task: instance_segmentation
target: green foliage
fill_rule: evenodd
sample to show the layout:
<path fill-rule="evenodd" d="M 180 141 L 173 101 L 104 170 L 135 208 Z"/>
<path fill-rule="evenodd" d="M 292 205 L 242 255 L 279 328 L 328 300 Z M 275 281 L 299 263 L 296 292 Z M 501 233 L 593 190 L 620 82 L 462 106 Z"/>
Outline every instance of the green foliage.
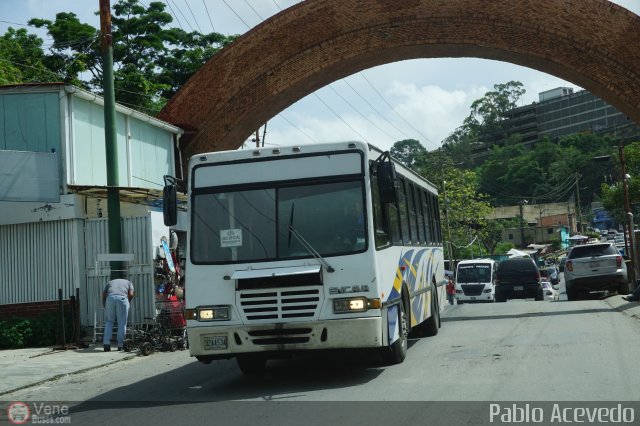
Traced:
<path fill-rule="evenodd" d="M 640 142 L 636 142 L 625 147 L 624 154 L 626 174 L 630 176 L 627 181 L 628 183 L 628 196 L 631 209 L 635 217 L 638 213 L 638 206 L 640 203 Z M 605 209 L 612 213 L 615 219 L 619 222 L 625 221 L 624 208 L 624 194 L 620 171 L 617 175 L 620 176 L 615 182 L 606 182 L 601 184 L 601 200 Z M 619 157 L 611 156 L 611 162 L 616 161 L 619 165 Z"/>
<path fill-rule="evenodd" d="M 478 135 L 489 135 L 504 131 L 502 124 L 504 120 L 507 112 L 517 107 L 517 102 L 520 97 L 526 93 L 522 83 L 518 81 L 508 81 L 510 82 L 499 84 L 495 84 L 493 91 L 486 92 L 482 98 L 476 100 L 472 103 L 470 115 L 465 119 L 464 124 L 474 130 Z"/>
<path fill-rule="evenodd" d="M 235 40 L 236 36 L 227 36 L 217 33 L 202 34 L 171 27 L 173 17 L 165 11 L 166 4 L 162 2 L 151 2 L 147 6 L 138 0 L 122 0 L 113 4 L 112 24 L 114 80 L 117 102 L 153 115 L 159 111 L 166 103 L 204 63 L 223 47 Z M 17 31 L 10 28 L 0 40 L 0 74 L 0 83 L 19 83 L 29 81 L 63 81 L 97 93 L 102 93 L 102 55 L 99 29 L 80 21 L 74 13 L 60 12 L 54 21 L 36 18 L 29 21 L 31 25 L 45 29 L 54 40 L 49 52 L 45 53 L 41 39 L 29 34 L 23 29 Z"/>
<path fill-rule="evenodd" d="M 494 250 L 493 253 L 495 255 L 506 255 L 506 253 L 510 250 L 515 247 L 513 243 L 507 242 L 501 242 L 496 245 Z"/>
<path fill-rule="evenodd" d="M 35 35 L 29 34 L 26 29 L 17 29 L 9 28 L 6 33 L 0 37 L 0 84 L 15 84 L 25 82 L 37 81 L 39 82 L 58 81 L 56 75 L 45 67 L 45 57 L 42 45 L 43 41 Z"/>
<path fill-rule="evenodd" d="M 52 314 L 46 314 L 33 318 L 25 318 L 15 317 L 5 320 L 0 321 L 0 349 L 14 349 L 28 347 L 44 347 L 54 345 L 57 341 L 58 329 L 60 320 L 58 315 Z M 67 341 L 71 338 L 73 331 L 73 323 L 70 315 L 65 315 L 65 334 Z"/>
<path fill-rule="evenodd" d="M 484 196 L 478 192 L 478 186 L 475 171 L 450 168 L 443 171 L 448 180 L 441 182 L 440 203 L 442 211 L 441 216 L 445 219 L 448 226 L 445 238 L 450 240 L 454 246 L 453 256 L 459 259 L 467 246 L 471 245 L 473 240 L 477 237 L 476 247 L 471 248 L 477 255 L 481 250 L 480 245 L 489 239 L 489 226 L 486 218 L 493 208 L 484 200 Z M 484 255 L 488 250 L 484 248 Z"/>
<path fill-rule="evenodd" d="M 412 139 L 407 139 L 394 143 L 390 151 L 391 155 L 407 167 L 412 168 L 417 164 L 421 163 L 427 152 L 423 145 L 419 141 Z"/>
<path fill-rule="evenodd" d="M 494 90 L 485 93 L 483 97 L 474 101 L 470 108 L 470 113 L 461 126 L 454 130 L 443 142 L 443 148 L 451 157 L 456 165 L 466 168 L 475 167 L 471 154 L 474 148 L 491 141 L 500 141 L 508 137 L 506 133 L 506 113 L 516 107 L 518 99 L 526 92 L 521 82 L 511 81 L 506 83 L 494 85 Z"/>
<path fill-rule="evenodd" d="M 557 251 L 561 249 L 561 240 L 558 238 L 554 238 L 549 241 L 549 242 L 551 245 L 551 251 L 553 252 Z"/>
<path fill-rule="evenodd" d="M 32 332 L 29 320 L 18 318 L 14 318 L 4 321 L 0 321 L 0 349 L 9 349 L 25 347 L 25 343 L 31 336 Z"/>

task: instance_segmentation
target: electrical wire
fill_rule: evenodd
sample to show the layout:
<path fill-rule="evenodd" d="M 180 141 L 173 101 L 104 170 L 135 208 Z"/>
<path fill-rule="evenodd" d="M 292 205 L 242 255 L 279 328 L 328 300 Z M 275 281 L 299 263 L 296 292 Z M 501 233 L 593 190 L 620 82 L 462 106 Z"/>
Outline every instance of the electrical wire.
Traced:
<path fill-rule="evenodd" d="M 184 1 L 192 16 L 197 27 L 199 32 L 202 33 L 202 30 L 196 18 L 196 17 L 188 3 L 187 0 L 184 0 Z"/>
<path fill-rule="evenodd" d="M 367 83 L 382 100 L 388 105 L 392 112 L 393 112 L 403 121 L 410 127 L 424 138 L 425 141 L 436 147 L 440 147 L 440 145 L 433 142 L 423 133 L 409 122 L 401 115 L 394 108 L 369 80 L 364 74 L 365 73 L 360 72 L 359 74 Z"/>
<path fill-rule="evenodd" d="M 298 127 L 281 113 L 280 114 L 276 115 L 284 120 L 301 133 L 310 140 L 315 143 L 319 143 L 316 140 L 301 129 Z"/>
<path fill-rule="evenodd" d="M 359 93 L 346 79 L 341 80 L 359 97 L 376 113 L 385 121 L 391 126 L 395 129 L 407 139 L 412 139 L 412 137 L 398 127 L 392 122 L 386 118 L 387 117 L 376 108 Z"/>
<path fill-rule="evenodd" d="M 366 138 L 361 134 L 345 120 L 334 110 L 316 93 L 312 94 L 323 103 L 334 115 L 348 127 L 361 138 L 362 141 L 368 142 Z"/>
<path fill-rule="evenodd" d="M 202 0 L 205 10 L 212 28 L 212 32 L 215 32 L 215 28 L 213 24 L 212 19 L 207 7 L 206 2 L 205 0 Z"/>
<path fill-rule="evenodd" d="M 357 113 L 361 116 L 373 126 L 381 132 L 383 133 L 391 139 L 396 139 L 395 137 L 391 135 L 383 129 L 378 126 L 377 124 L 367 117 L 358 109 L 354 106 L 343 96 L 336 90 L 331 86 L 328 86 L 330 90 L 331 90 L 339 97 L 350 107 Z"/>
<path fill-rule="evenodd" d="M 168 5 L 168 2 L 172 2 L 173 4 L 176 8 L 185 21 L 187 25 L 188 25 L 192 32 L 195 31 L 195 30 L 186 17 L 179 6 L 177 5 L 176 0 L 166 0 Z"/>
<path fill-rule="evenodd" d="M 247 28 L 251 29 L 251 26 L 245 21 L 242 18 L 227 2 L 226 0 L 222 0 L 227 7 L 237 16 L 240 21 L 244 23 Z"/>
<path fill-rule="evenodd" d="M 178 25 L 184 32 L 184 29 L 178 17 L 175 13 L 170 3 L 169 4 L 169 0 L 165 0 L 165 3 L 169 8 L 171 14 L 175 19 L 178 24 Z"/>
<path fill-rule="evenodd" d="M 260 19 L 260 20 L 264 21 L 265 20 L 257 11 L 247 0 L 243 0 L 246 5 L 247 3 L 247 5 Z"/>

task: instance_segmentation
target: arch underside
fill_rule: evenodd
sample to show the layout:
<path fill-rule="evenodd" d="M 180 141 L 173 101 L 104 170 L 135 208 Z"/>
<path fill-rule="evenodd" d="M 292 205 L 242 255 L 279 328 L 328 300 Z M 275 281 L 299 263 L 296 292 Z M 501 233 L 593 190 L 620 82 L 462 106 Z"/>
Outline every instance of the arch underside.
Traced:
<path fill-rule="evenodd" d="M 535 15 L 527 21 L 518 16 L 513 19 L 485 19 L 462 13 L 446 16 L 416 16 L 372 22 L 315 37 L 311 40 L 299 40 L 296 46 L 276 49 L 263 33 L 274 35 L 281 31 L 294 37 L 287 25 L 278 26 L 280 17 L 245 35 L 233 45 L 213 57 L 183 88 L 161 113 L 162 118 L 189 130 L 184 154 L 188 156 L 203 152 L 237 148 L 261 125 L 297 101 L 330 83 L 371 67 L 404 60 L 423 58 L 455 58 L 472 57 L 508 62 L 531 68 L 557 76 L 587 89 L 625 113 L 633 120 L 640 123 L 640 54 L 630 46 L 634 40 L 619 40 L 620 49 L 613 50 L 611 36 L 582 30 L 578 35 L 552 26 L 541 26 Z M 636 26 L 632 39 L 640 33 L 638 16 L 622 16 Z M 275 52 L 261 54 L 258 61 L 251 61 L 268 43 Z M 599 0 L 583 0 L 597 8 L 604 4 Z M 414 0 L 414 3 L 441 3 L 436 1 Z M 299 12 L 301 6 L 290 13 Z"/>

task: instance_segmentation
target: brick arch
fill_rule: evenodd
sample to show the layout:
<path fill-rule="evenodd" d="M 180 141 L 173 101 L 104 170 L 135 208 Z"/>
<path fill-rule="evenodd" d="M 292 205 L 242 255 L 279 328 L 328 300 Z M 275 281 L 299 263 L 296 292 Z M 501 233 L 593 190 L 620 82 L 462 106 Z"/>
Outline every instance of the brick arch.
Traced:
<path fill-rule="evenodd" d="M 325 85 L 370 67 L 407 59 L 451 57 L 475 57 L 509 62 L 549 73 L 586 88 L 640 124 L 640 17 L 606 0 L 547 0 L 540 2 L 515 0 L 306 0 L 272 17 L 239 38 L 235 43 L 219 52 L 200 69 L 169 102 L 161 112 L 160 118 L 187 129 L 183 151 L 187 157 L 202 152 L 237 148 L 262 124 L 295 102 Z"/>

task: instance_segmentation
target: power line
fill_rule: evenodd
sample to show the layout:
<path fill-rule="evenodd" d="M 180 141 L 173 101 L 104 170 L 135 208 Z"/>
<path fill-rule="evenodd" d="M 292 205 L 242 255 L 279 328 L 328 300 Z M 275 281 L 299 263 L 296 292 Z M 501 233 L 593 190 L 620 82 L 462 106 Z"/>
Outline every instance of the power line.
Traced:
<path fill-rule="evenodd" d="M 343 96 L 336 90 L 331 86 L 327 86 L 349 106 L 367 121 L 377 129 L 393 140 L 395 137 L 391 135 L 383 129 L 376 125 L 372 120 L 367 117 L 360 111 L 355 107 Z"/>
<path fill-rule="evenodd" d="M 345 120 L 334 110 L 316 93 L 312 94 L 321 101 L 336 117 L 346 125 L 363 140 L 363 141 L 368 142 L 366 138 L 361 134 Z"/>
<path fill-rule="evenodd" d="M 209 12 L 207 7 L 206 2 L 205 0 L 202 0 L 206 12 L 210 23 L 212 28 L 212 31 L 215 32 L 215 28 L 212 21 L 211 16 Z"/>
<path fill-rule="evenodd" d="M 377 89 L 367 78 L 361 71 L 359 75 L 363 76 L 362 77 L 374 91 L 389 107 L 396 115 L 408 125 L 425 139 L 425 141 L 437 147 L 440 146 L 432 141 L 418 129 L 415 127 L 394 109 L 394 108 L 384 97 Z"/>
<path fill-rule="evenodd" d="M 175 19 L 181 29 L 184 31 L 184 29 L 178 17 L 175 13 L 170 3 L 168 2 L 171 0 L 165 0 L 165 2 L 169 8 L 171 14 Z"/>
<path fill-rule="evenodd" d="M 238 17 L 238 19 L 244 23 L 247 28 L 251 29 L 251 27 L 247 22 L 243 20 L 241 16 L 228 4 L 226 0 L 222 0 L 227 7 Z"/>
<path fill-rule="evenodd" d="M 188 3 L 187 0 L 184 0 L 186 5 L 189 10 L 200 33 L 202 33 L 201 27 L 200 26 L 196 18 L 196 17 Z"/>
<path fill-rule="evenodd" d="M 244 3 L 251 8 L 256 15 L 263 21 L 264 21 L 264 19 L 256 10 L 247 0 L 244 0 Z"/>
<path fill-rule="evenodd" d="M 404 136 L 409 139 L 412 137 L 399 128 L 392 122 L 386 118 L 386 116 L 377 109 L 360 94 L 347 80 L 343 79 L 343 82 L 349 86 L 354 93 L 358 96 L 375 112 L 384 120 L 395 129 Z"/>
<path fill-rule="evenodd" d="M 317 143 L 317 141 L 316 140 L 301 129 L 299 128 L 292 122 L 288 119 L 281 113 L 277 116 L 283 119 L 293 127 L 305 136 L 310 140 L 315 143 Z"/>
<path fill-rule="evenodd" d="M 192 32 L 195 31 L 195 30 L 188 20 L 184 14 L 181 9 L 174 0 L 167 0 L 167 5 L 168 3 L 168 2 L 172 2 L 191 30 Z"/>

